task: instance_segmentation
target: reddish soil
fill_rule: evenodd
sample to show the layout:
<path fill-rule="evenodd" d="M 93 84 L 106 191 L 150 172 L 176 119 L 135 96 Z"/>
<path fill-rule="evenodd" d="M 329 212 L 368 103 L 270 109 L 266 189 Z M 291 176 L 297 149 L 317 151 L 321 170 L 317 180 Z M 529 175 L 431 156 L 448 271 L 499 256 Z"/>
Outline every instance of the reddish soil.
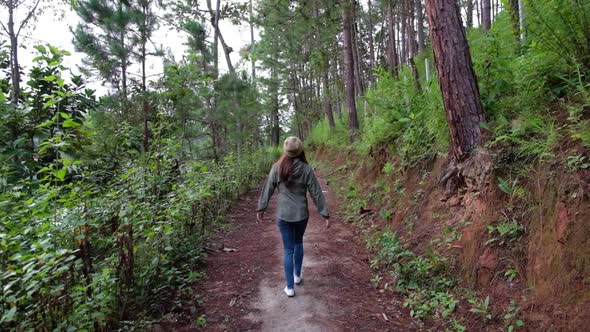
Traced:
<path fill-rule="evenodd" d="M 400 297 L 394 294 L 381 292 L 371 284 L 373 274 L 369 266 L 369 254 L 361 243 L 360 237 L 351 226 L 344 224 L 338 213 L 339 202 L 327 191 L 327 197 L 332 216 L 332 225 L 328 230 L 310 202 L 310 219 L 304 240 L 305 256 L 303 266 L 303 285 L 295 287 L 296 296 L 290 299 L 282 292 L 285 284 L 282 268 L 282 245 L 276 223 L 273 219 L 277 194 L 273 199 L 266 214 L 267 220 L 261 224 L 255 224 L 255 207 L 258 196 L 257 189 L 245 195 L 230 214 L 229 220 L 234 226 L 231 231 L 218 237 L 218 247 L 237 249 L 231 252 L 220 250 L 209 255 L 206 262 L 206 278 L 196 286 L 195 293 L 200 297 L 196 312 L 184 316 L 187 324 L 175 323 L 160 324 L 157 330 L 197 330 L 196 318 L 204 314 L 208 325 L 203 330 L 213 331 L 415 331 L 419 329 L 402 307 Z M 323 189 L 327 189 L 324 179 L 320 179 Z"/>

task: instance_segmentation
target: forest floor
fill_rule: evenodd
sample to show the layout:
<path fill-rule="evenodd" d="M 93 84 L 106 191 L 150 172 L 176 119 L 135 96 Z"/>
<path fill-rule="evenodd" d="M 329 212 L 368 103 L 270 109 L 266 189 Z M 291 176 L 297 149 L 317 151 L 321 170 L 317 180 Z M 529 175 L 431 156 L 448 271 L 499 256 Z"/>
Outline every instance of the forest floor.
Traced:
<path fill-rule="evenodd" d="M 266 223 L 255 223 L 255 211 L 259 190 L 249 191 L 229 213 L 229 221 L 233 226 L 231 230 L 220 233 L 213 241 L 218 249 L 206 258 L 205 279 L 199 282 L 195 290 L 199 297 L 199 306 L 188 325 L 163 324 L 156 330 L 198 330 L 197 317 L 204 315 L 207 324 L 201 330 L 214 331 L 414 331 L 421 330 L 411 319 L 401 303 L 401 298 L 395 294 L 379 292 L 371 282 L 372 272 L 369 266 L 369 254 L 362 243 L 362 239 L 353 226 L 345 224 L 339 215 L 340 202 L 331 193 L 324 180 L 319 178 L 327 198 L 332 217 L 332 226 L 328 229 L 310 201 L 310 218 L 304 239 L 303 283 L 295 288 L 296 296 L 290 299 L 282 292 L 285 285 L 282 263 L 282 244 L 276 223 L 274 219 L 277 194 L 273 197 L 266 213 Z"/>

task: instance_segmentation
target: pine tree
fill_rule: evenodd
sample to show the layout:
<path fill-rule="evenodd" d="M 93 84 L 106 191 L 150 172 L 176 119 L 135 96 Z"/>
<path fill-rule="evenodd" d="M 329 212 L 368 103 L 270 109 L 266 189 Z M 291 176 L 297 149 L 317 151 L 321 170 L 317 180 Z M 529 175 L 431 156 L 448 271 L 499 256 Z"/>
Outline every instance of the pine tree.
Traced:
<path fill-rule="evenodd" d="M 459 10 L 454 0 L 427 0 L 426 2 L 435 61 L 438 73 L 440 86 L 442 94 L 450 131 L 452 155 L 456 161 L 461 162 L 468 158 L 474 149 L 482 143 L 483 139 L 481 124 L 486 121 L 481 101 L 475 73 L 473 69 L 469 48 L 460 16 Z"/>
<path fill-rule="evenodd" d="M 356 132 L 359 128 L 356 104 L 355 89 L 355 68 L 353 52 L 353 26 L 352 3 L 348 3 L 344 5 L 342 12 L 343 18 L 342 28 L 343 32 L 344 62 L 344 69 L 345 75 L 344 77 L 347 103 L 349 115 L 349 129 Z"/>
<path fill-rule="evenodd" d="M 150 55 L 158 55 L 162 52 L 151 52 L 148 48 L 148 43 L 158 26 L 155 13 L 153 12 L 153 8 L 156 3 L 156 0 L 137 0 L 136 9 L 135 23 L 138 29 L 139 34 L 134 37 L 133 44 L 137 44 L 140 48 L 135 53 L 135 57 L 141 66 L 141 88 L 142 110 L 144 131 L 143 136 L 143 144 L 144 152 L 149 151 L 149 128 L 148 123 L 150 106 L 148 101 L 147 90 L 147 81 L 146 64 L 147 60 Z"/>
<path fill-rule="evenodd" d="M 123 111 L 128 110 L 128 69 L 131 63 L 131 55 L 138 42 L 135 25 L 137 16 L 141 15 L 128 0 L 86 0 L 79 1 L 76 10 L 82 21 L 73 32 L 76 49 L 87 54 L 86 64 L 91 68 L 96 69 L 101 77 L 117 90 L 123 106 Z"/>

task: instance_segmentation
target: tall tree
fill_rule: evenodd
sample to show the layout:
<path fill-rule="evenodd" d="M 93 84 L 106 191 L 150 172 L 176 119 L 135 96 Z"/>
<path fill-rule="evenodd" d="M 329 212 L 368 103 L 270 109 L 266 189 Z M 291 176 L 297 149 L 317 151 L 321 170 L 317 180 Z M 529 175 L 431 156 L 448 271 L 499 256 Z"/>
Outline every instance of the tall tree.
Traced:
<path fill-rule="evenodd" d="M 74 44 L 78 50 L 87 54 L 88 58 L 86 62 L 91 67 L 97 70 L 102 77 L 118 90 L 123 106 L 123 111 L 127 110 L 128 88 L 128 69 L 131 63 L 130 58 L 133 50 L 137 44 L 136 32 L 134 28 L 134 21 L 138 13 L 126 0 L 85 0 L 79 1 L 76 10 L 82 21 L 74 31 Z"/>
<path fill-rule="evenodd" d="M 491 0 L 481 0 L 481 9 L 482 25 L 484 33 L 488 34 L 487 33 L 491 27 Z"/>
<path fill-rule="evenodd" d="M 526 42 L 526 35 L 525 14 L 525 8 L 523 0 L 519 0 L 518 2 L 519 10 L 519 18 L 520 38 L 520 43 L 523 44 Z"/>
<path fill-rule="evenodd" d="M 356 0 L 354 0 L 353 3 L 352 15 L 351 19 L 352 23 L 352 34 L 353 56 L 353 60 L 355 71 L 355 81 L 356 87 L 355 91 L 358 96 L 364 94 L 364 88 L 362 62 L 361 58 L 360 45 L 360 35 L 357 23 L 358 23 L 358 10 L 360 6 Z"/>
<path fill-rule="evenodd" d="M 481 125 L 486 119 L 481 102 L 476 78 L 473 68 L 468 44 L 461 21 L 459 9 L 455 0 L 426 0 L 426 9 L 429 21 L 433 51 L 450 132 L 452 155 L 456 161 L 461 162 L 467 158 L 475 147 L 481 145 L 483 138 Z"/>
<path fill-rule="evenodd" d="M 387 27 L 387 37 L 388 35 L 387 44 L 387 61 L 391 71 L 394 77 L 397 77 L 399 68 L 398 70 L 399 65 L 397 47 L 395 23 L 394 14 L 394 7 L 392 2 L 390 2 L 385 9 L 387 11 L 386 15 Z"/>
<path fill-rule="evenodd" d="M 9 39 L 10 45 L 10 61 L 11 83 L 11 100 L 12 104 L 17 104 L 20 97 L 20 68 L 18 55 L 19 39 L 20 35 L 25 27 L 35 19 L 39 12 L 39 6 L 42 0 L 0 0 L 0 6 L 6 8 L 8 13 L 8 17 L 6 21 L 0 21 L 0 26 Z M 24 16 L 20 23 L 15 22 L 16 11 L 23 10 Z M 7 22 L 6 26 L 3 22 Z"/>
<path fill-rule="evenodd" d="M 349 128 L 353 131 L 359 130 L 359 125 L 356 106 L 355 89 L 355 69 L 353 51 L 353 35 L 352 16 L 353 4 L 350 2 L 346 2 L 343 7 L 343 21 L 342 25 L 343 33 L 344 61 L 344 69 L 345 75 L 344 79 L 345 85 L 347 103 L 349 115 Z"/>
<path fill-rule="evenodd" d="M 473 26 L 473 13 L 474 11 L 473 0 L 465 0 L 466 4 L 466 24 L 467 28 L 472 28 Z"/>
<path fill-rule="evenodd" d="M 255 60 L 254 49 L 255 45 L 254 32 L 253 11 L 253 0 L 250 0 L 249 5 L 249 14 L 250 36 L 250 50 L 251 72 L 251 76 L 252 82 L 256 82 L 256 73 Z"/>
<path fill-rule="evenodd" d="M 333 115 L 332 108 L 330 101 L 329 84 L 329 52 L 328 48 L 329 44 L 329 40 L 324 41 L 322 31 L 327 31 L 328 27 L 326 27 L 326 20 L 320 17 L 319 10 L 320 5 L 318 0 L 314 0 L 313 4 L 315 33 L 316 43 L 316 48 L 320 49 L 320 68 L 322 96 L 322 107 L 330 128 L 335 128 L 335 123 Z M 319 89 L 320 84 L 317 84 Z"/>
<path fill-rule="evenodd" d="M 225 56 L 226 62 L 229 72 L 235 75 L 235 69 L 231 60 L 230 54 L 233 51 L 232 48 L 227 45 L 219 27 L 219 22 L 221 18 L 220 13 L 221 0 L 217 0 L 215 11 L 212 7 L 211 0 L 206 0 L 210 17 L 213 27 L 215 31 L 215 44 L 218 40 L 221 45 Z"/>
<path fill-rule="evenodd" d="M 514 35 L 517 42 L 518 44 L 520 41 L 520 29 L 519 8 L 519 0 L 509 0 L 509 9 L 512 25 Z"/>
<path fill-rule="evenodd" d="M 426 41 L 425 40 L 426 38 L 424 28 L 424 20 L 423 11 L 422 0 L 415 0 L 416 27 L 417 34 L 418 38 L 418 54 L 422 54 L 424 52 L 425 46 Z"/>
<path fill-rule="evenodd" d="M 408 62 L 411 68 L 414 80 L 414 84 L 419 92 L 421 89 L 419 74 L 418 70 L 415 63 L 415 58 L 417 54 L 416 50 L 417 42 L 416 44 L 414 25 L 414 15 L 415 5 L 414 1 L 419 2 L 422 0 L 407 0 L 407 9 L 408 27 L 407 31 L 408 37 Z"/>
<path fill-rule="evenodd" d="M 143 140 L 144 153 L 149 150 L 149 128 L 148 123 L 150 106 L 148 101 L 147 90 L 147 79 L 146 64 L 149 56 L 157 54 L 156 52 L 151 52 L 148 48 L 148 43 L 157 27 L 157 23 L 156 16 L 153 11 L 153 7 L 156 3 L 156 0 L 137 0 L 137 9 L 136 22 L 139 34 L 135 38 L 135 43 L 139 44 L 139 49 L 135 56 L 140 63 L 141 67 L 141 91 L 143 123 L 144 127 Z"/>
<path fill-rule="evenodd" d="M 373 12 L 372 4 L 371 0 L 368 0 L 367 14 L 368 26 L 368 34 L 369 56 L 369 70 L 372 71 L 374 67 L 375 63 L 375 58 L 374 35 Z M 371 73 L 370 78 L 371 82 L 373 75 Z"/>

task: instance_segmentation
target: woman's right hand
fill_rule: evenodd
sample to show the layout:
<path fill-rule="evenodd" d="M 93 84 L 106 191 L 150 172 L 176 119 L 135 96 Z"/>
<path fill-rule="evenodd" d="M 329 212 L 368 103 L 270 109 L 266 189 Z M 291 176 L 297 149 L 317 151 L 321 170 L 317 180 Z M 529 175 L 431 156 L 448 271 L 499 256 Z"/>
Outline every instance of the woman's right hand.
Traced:
<path fill-rule="evenodd" d="M 331 224 L 329 219 L 325 218 L 324 219 L 326 227 L 326 229 L 330 228 L 330 224 Z"/>

